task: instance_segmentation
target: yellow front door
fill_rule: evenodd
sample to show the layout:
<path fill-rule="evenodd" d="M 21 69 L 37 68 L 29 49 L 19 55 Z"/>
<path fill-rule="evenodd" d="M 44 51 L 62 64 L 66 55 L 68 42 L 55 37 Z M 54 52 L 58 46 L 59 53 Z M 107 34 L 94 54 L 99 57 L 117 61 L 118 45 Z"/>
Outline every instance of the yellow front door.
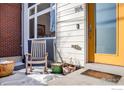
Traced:
<path fill-rule="evenodd" d="M 107 4 L 101 4 L 95 3 L 97 4 L 88 4 L 88 58 L 89 62 L 93 62 L 106 64 L 110 64 L 115 65 L 124 66 L 124 11 L 124 4 L 113 4 L 115 3 Z"/>

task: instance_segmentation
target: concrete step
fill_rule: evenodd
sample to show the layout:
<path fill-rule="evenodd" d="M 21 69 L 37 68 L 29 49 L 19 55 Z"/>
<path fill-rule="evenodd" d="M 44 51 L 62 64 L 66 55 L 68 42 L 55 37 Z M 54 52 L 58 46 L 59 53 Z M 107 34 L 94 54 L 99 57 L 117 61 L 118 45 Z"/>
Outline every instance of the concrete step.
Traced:
<path fill-rule="evenodd" d="M 16 62 L 14 69 L 15 71 L 18 70 L 25 68 L 25 64 L 22 62 Z"/>
<path fill-rule="evenodd" d="M 124 76 L 124 67 L 118 66 L 108 65 L 104 64 L 92 63 L 87 63 L 86 65 L 85 63 L 85 68 L 94 70 L 99 71 L 105 72 L 118 75 Z"/>

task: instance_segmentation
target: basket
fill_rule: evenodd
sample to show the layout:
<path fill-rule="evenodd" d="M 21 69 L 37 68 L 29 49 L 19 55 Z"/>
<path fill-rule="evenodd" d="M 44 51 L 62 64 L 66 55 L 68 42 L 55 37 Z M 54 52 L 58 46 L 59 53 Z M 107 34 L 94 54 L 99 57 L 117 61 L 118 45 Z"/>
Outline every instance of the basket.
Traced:
<path fill-rule="evenodd" d="M 13 61 L 3 61 L 5 62 L 0 62 L 0 77 L 2 77 L 10 75 L 13 73 L 15 62 Z"/>

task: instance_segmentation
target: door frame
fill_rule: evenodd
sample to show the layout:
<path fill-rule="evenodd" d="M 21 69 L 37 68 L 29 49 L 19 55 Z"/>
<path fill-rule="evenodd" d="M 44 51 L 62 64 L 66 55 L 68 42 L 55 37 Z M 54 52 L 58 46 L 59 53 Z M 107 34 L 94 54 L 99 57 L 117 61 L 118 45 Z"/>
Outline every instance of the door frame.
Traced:
<path fill-rule="evenodd" d="M 123 27 L 120 27 L 119 23 L 120 24 L 119 20 L 120 20 L 120 12 L 122 9 L 120 9 L 120 7 L 119 7 L 120 4 L 118 4 L 118 3 L 116 4 L 116 18 L 118 19 L 116 20 L 116 31 L 117 33 L 116 33 L 116 54 L 102 54 L 102 55 L 106 55 L 106 56 L 113 56 L 113 59 L 114 57 L 117 57 L 121 64 L 123 65 L 118 65 L 117 63 L 116 65 L 118 65 L 118 66 L 124 66 L 124 64 L 122 64 L 122 53 L 121 53 L 121 57 L 118 56 L 120 55 L 119 51 L 120 52 L 120 37 L 119 36 L 121 35 L 119 34 L 121 29 L 123 29 Z M 89 45 L 88 45 L 88 40 L 89 40 L 88 31 L 89 29 L 88 29 L 88 6 L 89 4 L 86 4 L 86 46 L 87 46 L 86 51 L 87 51 L 86 54 L 87 56 L 86 59 L 87 59 L 86 63 L 89 63 L 89 58 L 88 58 L 88 54 L 90 54 L 88 53 L 89 51 L 88 47 Z M 100 64 L 107 64 L 107 63 L 100 63 Z M 115 65 L 115 64 L 109 64 L 109 65 Z M 121 50 L 124 50 L 124 48 L 122 49 Z M 93 63 L 96 61 L 93 61 Z M 124 4 L 122 6 L 124 6 Z M 123 45 L 122 43 L 121 45 Z M 122 16 L 122 13 L 121 16 Z M 120 29 L 120 28 L 122 28 Z M 118 32 L 117 31 L 118 31 Z M 122 46 L 121 47 L 122 47 Z M 94 53 L 95 54 L 95 53 Z M 121 58 L 121 59 L 120 59 Z"/>

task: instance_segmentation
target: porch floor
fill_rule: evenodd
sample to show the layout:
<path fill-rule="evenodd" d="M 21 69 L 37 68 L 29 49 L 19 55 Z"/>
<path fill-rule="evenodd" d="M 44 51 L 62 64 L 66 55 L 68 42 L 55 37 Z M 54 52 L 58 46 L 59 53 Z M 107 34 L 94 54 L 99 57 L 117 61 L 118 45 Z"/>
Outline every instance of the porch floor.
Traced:
<path fill-rule="evenodd" d="M 91 63 L 87 63 L 86 65 L 85 63 L 85 68 L 83 68 L 70 74 L 69 74 L 66 76 L 62 78 L 58 78 L 57 80 L 52 80 L 47 83 L 50 85 L 124 85 L 124 67 L 119 66 L 107 65 L 103 64 Z M 118 75 L 122 76 L 118 83 L 108 82 L 103 80 L 88 76 L 80 74 L 83 72 L 89 69 L 90 69 L 98 71 L 105 72 Z"/>
<path fill-rule="evenodd" d="M 35 68 L 34 66 L 34 71 L 33 73 L 29 75 L 25 75 L 25 68 L 20 70 L 14 71 L 13 75 L 11 75 L 7 77 L 0 78 L 0 85 L 38 85 L 45 86 L 43 85 L 47 86 L 46 85 L 50 86 L 55 85 L 124 85 L 124 68 L 122 67 L 108 65 L 96 64 L 87 64 L 86 63 L 85 68 L 82 68 L 76 71 L 64 76 L 65 75 L 55 74 L 50 73 L 48 74 L 43 74 L 39 73 L 39 71 L 42 72 L 44 68 L 40 67 Z M 108 72 L 114 74 L 118 74 L 122 76 L 120 80 L 118 81 L 120 82 L 115 83 L 106 81 L 101 79 L 99 79 L 92 77 L 80 74 L 83 72 L 87 70 L 87 69 L 91 69 L 99 71 Z M 51 69 L 49 69 L 49 72 L 51 72 Z"/>
<path fill-rule="evenodd" d="M 35 67 L 37 66 L 33 67 L 34 69 L 32 73 L 28 75 L 25 75 L 25 69 L 18 70 L 13 72 L 13 74 L 9 76 L 0 78 L 0 85 L 38 85 L 45 86 L 49 84 L 47 82 L 50 80 L 57 78 L 63 77 L 63 75 L 49 73 L 47 74 L 40 73 L 43 72 L 43 67 L 39 66 Z M 51 72 L 51 69 L 47 70 L 50 72 Z"/>

